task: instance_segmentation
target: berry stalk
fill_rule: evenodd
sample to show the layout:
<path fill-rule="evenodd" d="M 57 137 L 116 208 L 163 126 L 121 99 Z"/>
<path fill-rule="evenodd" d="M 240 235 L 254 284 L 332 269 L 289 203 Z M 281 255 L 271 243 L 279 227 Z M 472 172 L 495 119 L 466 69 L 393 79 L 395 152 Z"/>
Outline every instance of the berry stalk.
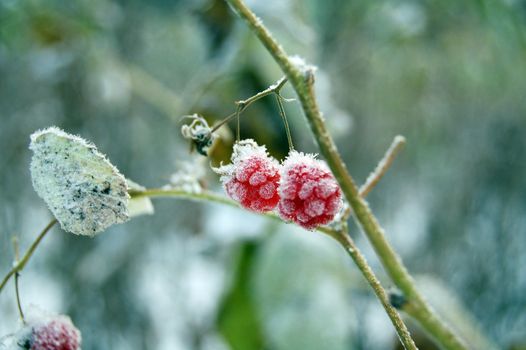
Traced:
<path fill-rule="evenodd" d="M 37 237 L 28 250 L 24 255 L 20 261 L 17 261 L 10 271 L 6 275 L 0 284 L 0 293 L 6 284 L 13 275 L 23 270 L 23 269 L 29 260 L 41 241 L 50 229 L 57 223 L 57 219 L 53 219 L 41 232 Z"/>
<path fill-rule="evenodd" d="M 19 286 L 19 281 L 20 273 L 18 272 L 16 272 L 14 276 L 15 286 L 15 290 L 17 305 L 18 310 L 20 318 L 23 324 L 25 324 L 26 323 L 24 314 L 22 308 L 20 299 Z"/>
<path fill-rule="evenodd" d="M 235 112 L 227 116 L 211 129 L 211 133 L 215 132 L 222 126 L 229 121 L 235 117 L 237 117 L 239 123 L 239 117 L 241 113 L 245 110 L 253 103 L 262 98 L 272 94 L 278 94 L 283 87 L 287 81 L 287 77 L 282 77 L 275 83 L 270 86 L 266 89 L 244 100 L 236 101 L 237 108 Z M 239 134 L 238 139 L 239 141 Z"/>
<path fill-rule="evenodd" d="M 284 124 L 285 129 L 287 137 L 288 144 L 289 146 L 289 150 L 294 150 L 294 148 L 291 134 L 290 129 L 286 115 L 283 104 L 283 98 L 278 91 L 277 93 L 276 91 L 276 98 L 279 110 L 280 115 Z"/>
<path fill-rule="evenodd" d="M 371 174 L 367 178 L 365 183 L 360 187 L 359 192 L 360 196 L 365 198 L 370 192 L 378 183 L 385 174 L 391 165 L 398 154 L 402 149 L 406 142 L 405 138 L 401 135 L 397 135 L 394 139 L 391 145 L 386 152 L 384 156 L 380 161 L 377 166 Z"/>

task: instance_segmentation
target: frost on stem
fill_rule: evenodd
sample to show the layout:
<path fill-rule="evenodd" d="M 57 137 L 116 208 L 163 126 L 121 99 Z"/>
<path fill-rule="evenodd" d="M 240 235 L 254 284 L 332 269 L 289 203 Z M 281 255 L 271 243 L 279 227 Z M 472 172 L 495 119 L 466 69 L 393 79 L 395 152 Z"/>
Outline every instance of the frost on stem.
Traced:
<path fill-rule="evenodd" d="M 254 140 L 249 139 L 238 142 L 234 146 L 231 164 L 212 169 L 221 175 L 221 181 L 228 195 L 247 209 L 258 212 L 264 212 L 269 211 L 275 208 L 279 200 L 278 186 L 280 177 L 279 170 L 279 163 L 268 155 L 265 146 L 259 146 Z"/>
<path fill-rule="evenodd" d="M 285 220 L 290 220 L 307 229 L 312 230 L 321 225 L 330 223 L 341 208 L 342 198 L 341 189 L 330 171 L 324 162 L 316 159 L 314 155 L 301 153 L 292 150 L 282 166 L 280 185 L 279 189 L 281 198 L 278 207 L 278 214 Z"/>
<path fill-rule="evenodd" d="M 64 230 L 75 234 L 93 236 L 114 224 L 124 222 L 129 219 L 128 208 L 129 197 L 127 183 L 125 179 L 115 167 L 91 144 L 79 137 L 67 133 L 55 127 L 51 127 L 31 134 L 30 148 L 34 153 L 30 164 L 33 186 L 38 194 L 46 203 Z"/>
<path fill-rule="evenodd" d="M 289 60 L 301 73 L 304 77 L 304 78 L 308 80 L 312 80 L 314 77 L 314 73 L 317 71 L 318 67 L 314 65 L 310 64 L 308 64 L 305 60 L 305 59 L 300 56 L 296 55 L 292 56 L 289 56 Z"/>
<path fill-rule="evenodd" d="M 199 153 L 207 157 L 207 150 L 211 147 L 214 140 L 216 136 L 212 131 L 207 122 L 204 118 L 196 114 L 186 117 L 192 119 L 191 125 L 183 125 L 181 128 L 181 132 L 183 137 L 192 141 L 196 148 Z"/>

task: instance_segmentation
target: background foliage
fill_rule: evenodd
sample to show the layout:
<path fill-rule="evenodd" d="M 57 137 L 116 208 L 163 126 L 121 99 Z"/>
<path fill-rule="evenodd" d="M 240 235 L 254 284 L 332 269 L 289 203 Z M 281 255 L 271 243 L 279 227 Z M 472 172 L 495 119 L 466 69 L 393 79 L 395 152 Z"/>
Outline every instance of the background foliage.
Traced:
<path fill-rule="evenodd" d="M 332 1 L 252 1 L 248 2 L 289 51 L 318 64 L 317 85 L 321 106 L 351 172 L 363 181 L 396 133 L 408 138 L 407 148 L 370 199 L 393 243 L 433 304 L 468 337 L 473 323 L 502 348 L 517 349 L 526 347 L 526 254 L 526 192 L 524 152 L 526 148 L 526 2 L 520 0 Z M 54 229 L 24 272 L 21 281 L 23 302 L 70 315 L 83 334 L 83 349 L 395 349 L 395 335 L 378 302 L 344 253 L 329 239 L 233 209 L 188 202 L 157 200 L 155 216 L 135 218 L 131 223 L 113 227 L 94 239 L 75 237 Z M 13 258 L 10 236 L 18 234 L 24 248 L 49 220 L 49 213 L 30 185 L 28 137 L 36 129 L 54 125 L 94 141 L 127 176 L 149 188 L 165 184 L 184 161 L 197 159 L 180 136 L 181 116 L 198 111 L 211 122 L 232 113 L 235 101 L 252 95 L 282 76 L 266 52 L 222 1 L 115 1 L 1 0 L 0 9 L 0 264 L 6 272 Z M 287 153 L 286 137 L 273 99 L 269 98 L 248 108 L 242 120 L 242 136 L 255 138 L 281 160 Z M 305 152 L 316 150 L 297 103 L 286 104 L 296 146 Z M 15 331 L 17 320 L 14 296 L 10 287 L 0 297 L 0 335 Z M 233 134 L 225 129 L 222 144 L 212 152 L 213 163 L 229 158 Z M 357 228 L 354 234 L 378 273 L 384 274 Z M 422 349 L 434 348 L 416 328 L 412 328 Z M 207 186 L 220 191 L 216 177 L 207 171 Z M 292 97 L 290 88 L 283 94 Z"/>

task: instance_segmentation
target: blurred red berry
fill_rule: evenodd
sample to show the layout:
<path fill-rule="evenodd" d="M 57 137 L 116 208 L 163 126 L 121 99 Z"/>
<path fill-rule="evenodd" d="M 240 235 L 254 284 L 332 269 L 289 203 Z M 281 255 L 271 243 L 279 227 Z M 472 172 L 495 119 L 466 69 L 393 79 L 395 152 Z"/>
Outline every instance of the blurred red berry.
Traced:
<path fill-rule="evenodd" d="M 265 146 L 258 146 L 256 142 L 250 139 L 239 141 L 234 146 L 231 164 L 223 166 L 214 170 L 222 175 L 221 180 L 228 195 L 247 209 L 257 212 L 264 212 L 272 210 L 276 207 L 279 201 L 279 196 L 278 189 L 280 176 L 279 171 L 279 163 L 268 155 Z"/>
<path fill-rule="evenodd" d="M 279 190 L 281 198 L 278 207 L 279 215 L 285 220 L 290 220 L 307 229 L 311 230 L 320 225 L 327 224 L 333 220 L 341 205 L 341 191 L 339 186 L 328 167 L 322 161 L 315 159 L 314 155 L 300 153 L 292 151 L 282 165 L 281 178 Z"/>
<path fill-rule="evenodd" d="M 69 317 L 63 316 L 58 316 L 44 323 L 34 326 L 30 342 L 31 345 L 30 350 L 76 350 L 80 349 L 81 337 L 79 330 L 73 325 Z"/>

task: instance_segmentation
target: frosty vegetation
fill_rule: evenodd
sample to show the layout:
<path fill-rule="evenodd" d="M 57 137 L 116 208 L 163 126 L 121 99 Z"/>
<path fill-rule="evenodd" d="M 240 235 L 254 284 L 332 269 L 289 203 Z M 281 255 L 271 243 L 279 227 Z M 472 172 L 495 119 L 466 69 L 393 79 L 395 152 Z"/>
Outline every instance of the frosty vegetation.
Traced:
<path fill-rule="evenodd" d="M 129 198 L 127 182 L 124 177 L 97 149 L 94 145 L 77 136 L 71 135 L 55 127 L 51 127 L 44 130 L 38 131 L 31 135 L 30 149 L 34 152 L 31 163 L 31 174 L 34 188 L 38 194 L 46 203 L 64 230 L 75 234 L 92 236 L 103 231 L 111 225 L 129 220 L 128 205 Z"/>

